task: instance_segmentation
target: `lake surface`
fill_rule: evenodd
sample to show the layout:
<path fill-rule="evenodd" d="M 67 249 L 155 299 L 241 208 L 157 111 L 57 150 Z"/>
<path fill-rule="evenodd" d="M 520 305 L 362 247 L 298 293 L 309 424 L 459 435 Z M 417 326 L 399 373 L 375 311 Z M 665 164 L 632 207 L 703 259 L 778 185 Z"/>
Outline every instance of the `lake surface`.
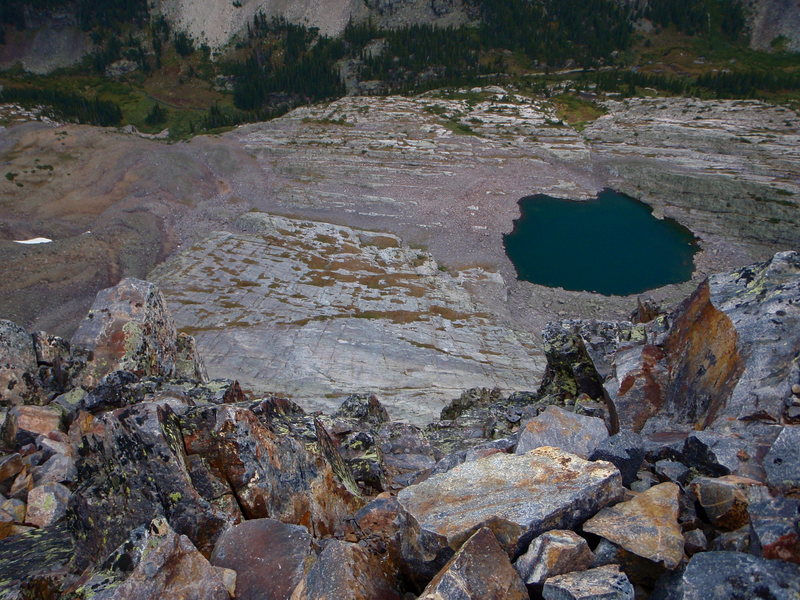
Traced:
<path fill-rule="evenodd" d="M 693 233 L 672 219 L 655 219 L 649 206 L 621 193 L 606 189 L 599 193 L 596 199 L 577 201 L 556 198 L 541 194 L 522 198 L 519 202 L 521 217 L 515 221 L 512 233 L 503 236 L 506 253 L 516 268 L 518 279 L 552 287 L 595 292 L 607 295 L 629 295 L 670 284 L 690 280 L 693 270 L 693 257 L 698 248 Z"/>

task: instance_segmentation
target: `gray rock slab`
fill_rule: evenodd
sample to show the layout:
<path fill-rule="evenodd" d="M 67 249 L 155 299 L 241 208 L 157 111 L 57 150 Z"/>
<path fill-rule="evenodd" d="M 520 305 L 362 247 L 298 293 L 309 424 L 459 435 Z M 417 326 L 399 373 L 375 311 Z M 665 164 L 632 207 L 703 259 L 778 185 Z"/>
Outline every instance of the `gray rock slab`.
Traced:
<path fill-rule="evenodd" d="M 516 453 L 523 454 L 532 449 L 544 446 L 553 446 L 586 459 L 608 436 L 608 430 L 603 420 L 599 418 L 580 415 L 556 406 L 548 406 L 544 412 L 530 420 L 521 428 Z"/>
<path fill-rule="evenodd" d="M 521 554 L 533 538 L 550 529 L 574 527 L 608 504 L 622 499 L 623 490 L 618 470 L 608 462 L 589 462 L 553 447 L 542 447 L 521 455 L 496 454 L 460 465 L 447 472 L 406 488 L 398 494 L 398 500 L 412 524 L 408 529 L 404 549 L 406 558 L 422 570 L 427 566 L 438 570 L 473 532 L 484 526 L 489 527 L 512 558 Z"/>
<path fill-rule="evenodd" d="M 797 454 L 800 447 L 800 426 L 785 426 L 764 458 L 764 466 L 770 486 L 783 491 L 800 488 L 800 455 Z"/>
<path fill-rule="evenodd" d="M 505 389 L 533 389 L 543 366 L 541 355 L 472 296 L 468 286 L 502 287 L 498 274 L 476 269 L 460 273 L 458 279 L 439 269 L 429 253 L 403 246 L 397 236 L 318 222 L 291 219 L 251 212 L 239 220 L 247 234 L 217 233 L 190 248 L 151 274 L 159 283 L 180 330 L 195 336 L 211 377 L 232 377 L 256 393 L 274 392 L 292 398 L 307 409 L 334 410 L 351 393 L 377 393 L 393 418 L 422 423 L 434 419 L 446 401 L 470 387 L 499 387 Z"/>

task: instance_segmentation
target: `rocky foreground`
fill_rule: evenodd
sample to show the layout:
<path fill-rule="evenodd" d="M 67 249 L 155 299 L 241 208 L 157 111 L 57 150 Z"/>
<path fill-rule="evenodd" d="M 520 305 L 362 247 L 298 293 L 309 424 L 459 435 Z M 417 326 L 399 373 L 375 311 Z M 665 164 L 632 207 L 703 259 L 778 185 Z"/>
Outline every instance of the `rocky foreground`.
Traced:
<path fill-rule="evenodd" d="M 797 598 L 800 591 L 800 253 L 783 252 L 764 263 L 710 278 L 671 313 L 642 303 L 628 322 L 566 321 L 549 324 L 543 334 L 548 365 L 538 392 L 505 395 L 486 389 L 470 389 L 443 409 L 440 419 L 423 428 L 391 421 L 375 396 L 351 395 L 332 415 L 308 414 L 287 398 L 249 398 L 235 381 L 208 378 L 191 336 L 179 334 L 155 285 L 129 278 L 102 292 L 70 341 L 0 322 L 0 391 L 4 453 L 0 467 L 0 598 L 368 599 L 659 598 L 670 599 Z"/>

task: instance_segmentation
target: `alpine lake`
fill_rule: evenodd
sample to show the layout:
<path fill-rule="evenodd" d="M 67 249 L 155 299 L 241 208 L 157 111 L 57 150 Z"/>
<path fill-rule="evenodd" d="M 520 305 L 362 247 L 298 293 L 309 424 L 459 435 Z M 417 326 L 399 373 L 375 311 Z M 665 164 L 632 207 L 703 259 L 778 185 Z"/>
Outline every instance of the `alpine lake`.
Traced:
<path fill-rule="evenodd" d="M 699 247 L 692 232 L 672 219 L 659 219 L 653 216 L 651 207 L 633 198 L 606 188 L 594 199 L 575 201 L 539 194 L 522 198 L 519 203 L 521 217 L 514 221 L 513 231 L 503 237 L 506 253 L 516 269 L 518 279 L 542 285 L 577 291 L 587 291 L 607 295 L 630 295 L 690 279 L 693 271 L 693 258 Z"/>

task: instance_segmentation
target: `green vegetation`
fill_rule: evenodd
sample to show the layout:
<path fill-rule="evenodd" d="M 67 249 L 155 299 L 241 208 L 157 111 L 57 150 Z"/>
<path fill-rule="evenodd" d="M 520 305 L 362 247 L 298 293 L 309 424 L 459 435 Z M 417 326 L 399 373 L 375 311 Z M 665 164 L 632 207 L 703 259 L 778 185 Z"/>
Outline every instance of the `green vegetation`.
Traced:
<path fill-rule="evenodd" d="M 296 106 L 340 97 L 346 92 L 340 72 L 344 60 L 352 81 L 378 81 L 382 93 L 412 93 L 448 87 L 453 91 L 498 81 L 509 82 L 533 95 L 549 95 L 555 83 L 568 79 L 576 92 L 554 96 L 559 119 L 579 129 L 603 113 L 588 94 L 603 93 L 631 95 L 682 94 L 723 98 L 757 98 L 800 105 L 800 55 L 785 52 L 786 40 L 776 39 L 771 54 L 747 49 L 744 15 L 739 0 L 649 0 L 646 4 L 601 0 L 566 2 L 562 0 L 469 0 L 480 18 L 476 25 L 449 29 L 418 25 L 384 31 L 371 23 L 349 24 L 338 39 L 321 35 L 318 30 L 256 14 L 243 36 L 212 60 L 210 50 L 181 32 L 173 32 L 163 17 L 149 18 L 146 0 L 72 0 L 80 25 L 90 33 L 96 49 L 80 66 L 40 78 L 14 69 L 0 73 L 0 84 L 5 88 L 0 99 L 28 106 L 49 105 L 49 113 L 60 119 L 103 125 L 132 124 L 146 133 L 168 128 L 173 140 L 280 115 Z M 25 10 L 65 6 L 69 0 L 4 0 L 0 5 L 0 31 L 25 28 Z M 434 104 L 425 110 L 442 118 L 444 126 L 459 134 L 476 135 L 471 126 Z M 648 35 L 634 33 L 633 20 L 648 18 L 656 29 Z M 461 98 L 471 105 L 485 99 L 473 92 L 451 91 L 448 98 Z M 336 119 L 321 119 L 318 124 L 349 125 Z M 560 69 L 581 69 L 585 72 L 557 75 Z"/>

